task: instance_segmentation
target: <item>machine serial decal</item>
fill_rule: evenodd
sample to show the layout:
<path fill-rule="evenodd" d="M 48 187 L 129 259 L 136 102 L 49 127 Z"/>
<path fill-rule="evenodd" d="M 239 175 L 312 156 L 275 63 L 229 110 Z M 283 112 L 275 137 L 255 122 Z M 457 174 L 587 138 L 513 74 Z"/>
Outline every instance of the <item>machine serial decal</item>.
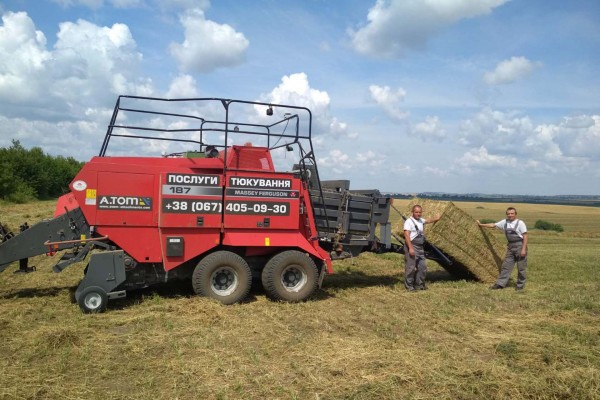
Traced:
<path fill-rule="evenodd" d="M 105 210 L 120 210 L 143 211 L 147 211 L 152 210 L 152 197 L 126 196 L 101 195 L 99 198 L 97 208 Z"/>
<path fill-rule="evenodd" d="M 243 177 L 233 176 L 229 178 L 229 186 L 237 188 L 247 188 L 270 189 L 291 189 L 292 179 L 267 178 L 261 177 L 262 178 L 254 177 Z"/>
<path fill-rule="evenodd" d="M 231 188 L 226 188 L 226 196 L 252 197 L 275 198 L 284 198 L 297 199 L 299 195 L 298 191 L 282 190 L 265 190 L 253 189 Z"/>
<path fill-rule="evenodd" d="M 163 199 L 162 210 L 163 213 L 195 214 L 219 214 L 222 210 L 222 203 L 219 201 L 209 201 L 186 199 Z"/>
<path fill-rule="evenodd" d="M 245 202 L 241 201 L 227 201 L 225 207 L 225 213 L 228 214 L 257 215 L 264 215 L 285 216 L 290 215 L 290 203 L 286 202 L 253 202 L 249 201 Z"/>

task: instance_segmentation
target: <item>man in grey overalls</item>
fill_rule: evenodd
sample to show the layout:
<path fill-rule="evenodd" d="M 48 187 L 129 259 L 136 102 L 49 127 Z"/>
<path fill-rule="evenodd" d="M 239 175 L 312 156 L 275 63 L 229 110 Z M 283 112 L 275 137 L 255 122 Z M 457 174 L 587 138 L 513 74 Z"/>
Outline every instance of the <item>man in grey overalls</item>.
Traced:
<path fill-rule="evenodd" d="M 507 218 L 496 223 L 482 224 L 477 220 L 478 225 L 482 227 L 497 228 L 505 232 L 508 243 L 506 256 L 502 265 L 499 277 L 496 282 L 490 289 L 502 289 L 506 287 L 510 278 L 513 269 L 516 262 L 518 271 L 516 286 L 517 291 L 523 290 L 526 278 L 527 254 L 528 235 L 525 223 L 517 218 L 517 210 L 513 207 L 509 207 L 506 212 Z"/>
<path fill-rule="evenodd" d="M 424 229 L 424 224 L 437 222 L 441 216 L 429 219 L 425 219 L 421 218 L 422 212 L 422 208 L 419 204 L 412 207 L 412 216 L 405 221 L 404 226 L 404 233 L 405 243 L 404 247 L 405 261 L 405 287 L 408 291 L 425 290 L 426 262 L 424 252 L 424 244 L 425 240 Z"/>

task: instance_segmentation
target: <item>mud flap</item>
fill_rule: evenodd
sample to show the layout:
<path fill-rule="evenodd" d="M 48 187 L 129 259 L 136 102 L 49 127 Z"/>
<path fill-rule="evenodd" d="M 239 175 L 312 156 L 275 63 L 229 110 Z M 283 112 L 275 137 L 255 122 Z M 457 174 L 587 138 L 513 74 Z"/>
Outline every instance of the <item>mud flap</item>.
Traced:
<path fill-rule="evenodd" d="M 124 260 L 124 253 L 121 249 L 116 251 L 108 251 L 94 254 L 90 257 L 90 261 L 85 275 L 75 292 L 75 298 L 78 302 L 83 291 L 89 287 L 98 287 L 104 290 L 107 294 L 109 299 L 124 297 L 125 291 L 112 292 L 126 280 L 126 274 Z"/>
<path fill-rule="evenodd" d="M 320 289 L 321 289 L 324 279 L 327 273 L 327 267 L 323 261 L 318 278 L 318 283 L 317 287 Z"/>

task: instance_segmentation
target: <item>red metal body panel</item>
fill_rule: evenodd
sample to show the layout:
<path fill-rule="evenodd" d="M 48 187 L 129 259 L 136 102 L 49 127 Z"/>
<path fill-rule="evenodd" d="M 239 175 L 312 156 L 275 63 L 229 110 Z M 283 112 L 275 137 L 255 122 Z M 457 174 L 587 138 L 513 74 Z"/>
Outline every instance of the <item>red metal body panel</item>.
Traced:
<path fill-rule="evenodd" d="M 220 230 L 216 229 L 205 229 L 200 232 L 198 230 L 182 229 L 161 229 L 160 242 L 163 245 L 159 247 L 163 249 L 162 260 L 166 271 L 172 270 L 187 261 L 201 254 L 205 253 L 211 249 L 219 245 L 220 241 Z M 168 257 L 164 251 L 164 246 L 169 237 L 179 237 L 183 239 L 184 245 L 184 253 L 182 257 Z"/>
<path fill-rule="evenodd" d="M 157 225 L 157 216 L 153 209 L 157 206 L 155 199 L 156 179 L 155 174 L 138 172 L 122 172 L 98 171 L 96 216 L 95 225 L 102 226 L 111 226 L 148 227 Z"/>
<path fill-rule="evenodd" d="M 122 248 L 138 262 L 151 262 L 155 263 L 162 262 L 162 257 L 161 244 L 159 240 L 159 232 L 156 227 L 106 226 L 98 226 L 96 231 L 101 235 L 106 236 L 113 242 Z"/>
<path fill-rule="evenodd" d="M 161 210 L 159 224 L 161 228 L 171 227 L 176 228 L 180 227 L 195 228 L 220 228 L 221 224 L 223 185 L 223 173 L 191 173 L 182 174 L 169 171 L 161 174 Z M 202 223 L 199 225 L 198 215 L 202 215 Z"/>
<path fill-rule="evenodd" d="M 242 146 L 237 146 L 235 145 L 227 149 L 227 169 L 239 169 L 257 171 L 274 171 L 274 165 L 269 150 L 264 147 L 254 147 L 250 145 Z M 224 160 L 225 158 L 225 152 L 221 151 L 219 157 Z"/>
<path fill-rule="evenodd" d="M 298 230 L 299 212 L 299 203 L 300 179 L 294 179 L 293 174 L 258 172 L 234 171 L 227 175 L 225 194 L 225 202 L 224 225 L 225 230 L 236 228 L 255 229 L 265 228 L 272 229 L 291 229 Z"/>
<path fill-rule="evenodd" d="M 202 214 L 207 224 L 203 227 L 197 227 L 197 214 L 163 213 L 161 208 L 166 199 L 175 199 L 182 204 L 203 197 L 193 196 L 183 197 L 169 193 L 163 193 L 169 173 L 180 177 L 192 176 L 219 175 L 223 170 L 223 161 L 219 159 L 119 157 L 95 157 L 86 164 L 71 184 L 72 194 L 80 206 L 89 224 L 94 227 L 98 235 L 105 235 L 118 246 L 122 248 L 138 262 L 163 262 L 167 271 L 219 244 L 220 215 Z M 186 240 L 183 257 L 166 257 L 164 250 L 168 236 L 182 236 Z"/>
<path fill-rule="evenodd" d="M 299 248 L 326 262 L 331 273 L 331 263 L 329 256 L 312 236 L 316 230 L 308 193 L 304 183 L 292 173 L 275 173 L 269 151 L 264 147 L 233 146 L 216 158 L 156 158 L 134 157 L 96 157 L 86 164 L 71 184 L 72 194 L 61 200 L 60 204 L 69 207 L 79 204 L 90 226 L 94 226 L 98 235 L 104 235 L 139 262 L 163 263 L 165 270 L 170 270 L 220 245 L 243 248 L 254 254 L 270 254 L 272 248 Z M 181 238 L 183 245 L 182 253 L 175 256 L 167 256 L 167 243 L 169 238 Z M 223 168 L 225 159 L 229 169 Z"/>
<path fill-rule="evenodd" d="M 65 214 L 65 210 L 69 211 L 75 209 L 79 207 L 79 205 L 73 193 L 69 193 L 59 197 L 56 205 L 54 215 L 53 217 L 55 218 L 61 215 Z"/>
<path fill-rule="evenodd" d="M 270 231 L 257 232 L 242 230 L 229 230 L 223 236 L 223 245 L 249 247 L 251 248 L 246 255 L 256 255 L 271 252 L 275 252 L 275 248 L 299 248 L 320 259 L 324 259 L 328 257 L 327 253 L 317 245 L 312 245 L 300 232 Z M 267 251 L 268 247 L 274 250 Z M 257 250 L 260 248 L 264 250 Z"/>

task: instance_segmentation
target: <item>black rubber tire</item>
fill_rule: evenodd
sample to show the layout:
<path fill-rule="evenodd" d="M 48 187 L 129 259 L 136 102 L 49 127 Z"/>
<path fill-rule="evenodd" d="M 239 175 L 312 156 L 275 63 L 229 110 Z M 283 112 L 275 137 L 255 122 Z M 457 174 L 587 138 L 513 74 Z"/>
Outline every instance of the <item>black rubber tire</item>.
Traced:
<path fill-rule="evenodd" d="M 250 291 L 252 280 L 252 276 L 250 268 L 246 261 L 238 255 L 229 251 L 218 251 L 208 255 L 201 260 L 195 268 L 192 277 L 192 285 L 196 294 L 215 299 L 226 305 L 237 303 L 245 299 Z"/>
<path fill-rule="evenodd" d="M 100 287 L 95 286 L 91 286 L 84 289 L 81 293 L 78 300 L 78 304 L 81 310 L 85 313 L 100 313 L 106 310 L 108 301 L 108 297 L 106 291 Z"/>
<path fill-rule="evenodd" d="M 265 266 L 262 272 L 262 284 L 268 296 L 275 300 L 290 302 L 300 302 L 306 300 L 315 292 L 318 282 L 318 270 L 313 260 L 305 253 L 294 250 L 288 250 L 277 254 L 270 259 Z"/>

